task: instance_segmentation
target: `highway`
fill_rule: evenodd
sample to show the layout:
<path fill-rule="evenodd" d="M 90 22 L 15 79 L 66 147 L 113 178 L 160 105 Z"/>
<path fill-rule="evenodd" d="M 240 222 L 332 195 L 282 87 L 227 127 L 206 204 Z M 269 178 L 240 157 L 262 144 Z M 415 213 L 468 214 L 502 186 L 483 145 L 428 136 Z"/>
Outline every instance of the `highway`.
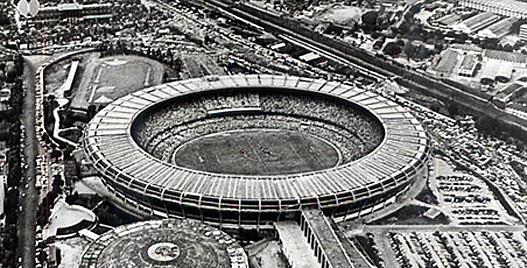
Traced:
<path fill-rule="evenodd" d="M 25 128 L 25 138 L 24 157 L 27 165 L 25 177 L 21 178 L 20 191 L 25 193 L 25 198 L 22 194 L 19 200 L 19 204 L 22 210 L 19 214 L 18 225 L 18 247 L 16 253 L 17 259 L 21 258 L 21 267 L 35 267 L 35 248 L 37 202 L 39 194 L 35 186 L 36 176 L 36 156 L 38 152 L 38 143 L 36 139 L 35 126 L 35 107 L 36 103 L 35 94 L 35 78 L 36 68 L 34 64 L 25 58 L 24 80 L 26 91 L 23 106 L 22 122 Z"/>
<path fill-rule="evenodd" d="M 482 232 L 486 231 L 489 232 L 522 232 L 526 231 L 526 225 L 365 225 L 363 229 L 363 233 L 372 232 L 433 232 L 437 231 L 444 232 Z"/>

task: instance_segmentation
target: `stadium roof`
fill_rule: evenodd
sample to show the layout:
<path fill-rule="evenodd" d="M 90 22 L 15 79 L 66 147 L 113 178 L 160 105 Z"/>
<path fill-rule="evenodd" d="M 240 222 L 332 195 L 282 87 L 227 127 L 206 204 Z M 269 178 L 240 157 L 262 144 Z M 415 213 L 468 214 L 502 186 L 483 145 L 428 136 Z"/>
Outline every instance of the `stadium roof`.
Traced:
<path fill-rule="evenodd" d="M 181 196 L 206 196 L 223 199 L 248 200 L 273 200 L 290 199 L 295 200 L 346 193 L 359 189 L 369 192 L 368 188 L 383 188 L 383 183 L 405 177 L 423 164 L 428 156 L 429 147 L 427 135 L 418 121 L 406 110 L 397 104 L 371 92 L 337 82 L 288 76 L 258 75 L 238 75 L 209 78 L 201 78 L 174 82 L 149 88 L 130 94 L 111 103 L 98 113 L 86 127 L 85 140 L 85 150 L 88 157 L 99 171 L 115 182 L 128 189 L 142 193 L 158 193 L 157 197 L 166 198 L 177 198 Z M 298 174 L 263 176 L 248 176 L 211 173 L 183 168 L 157 159 L 142 149 L 133 139 L 131 133 L 131 125 L 135 117 L 148 107 L 165 100 L 191 93 L 232 87 L 249 88 L 284 88 L 316 92 L 332 95 L 359 104 L 367 109 L 378 118 L 385 128 L 385 136 L 383 141 L 373 152 L 357 160 L 329 169 Z"/>

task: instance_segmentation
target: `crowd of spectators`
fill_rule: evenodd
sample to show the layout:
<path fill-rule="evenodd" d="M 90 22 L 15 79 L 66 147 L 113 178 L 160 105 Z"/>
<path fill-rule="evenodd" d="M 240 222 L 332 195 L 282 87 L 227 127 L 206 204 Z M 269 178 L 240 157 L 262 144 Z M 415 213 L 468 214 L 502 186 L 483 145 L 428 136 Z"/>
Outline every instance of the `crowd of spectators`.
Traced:
<path fill-rule="evenodd" d="M 134 136 L 138 144 L 157 157 L 168 162 L 173 162 L 173 152 L 184 143 L 198 137 L 210 134 L 228 131 L 254 129 L 277 129 L 309 134 L 330 142 L 339 148 L 343 163 L 355 160 L 369 153 L 380 144 L 384 136 L 382 125 L 370 114 L 351 104 L 339 103 L 332 100 L 315 96 L 279 92 L 246 92 L 244 93 L 218 93 L 211 95 L 177 99 L 169 105 L 151 113 L 143 114 L 134 128 Z M 216 112 L 222 110 L 212 116 L 211 112 Z"/>
<path fill-rule="evenodd" d="M 290 117 L 282 115 L 264 114 L 259 115 L 239 115 L 208 118 L 190 123 L 180 125 L 170 131 L 164 132 L 152 140 L 148 145 L 147 150 L 157 157 L 168 162 L 174 162 L 175 152 L 178 147 L 191 140 L 201 136 L 215 133 L 240 130 L 262 130 L 279 129 L 283 131 L 299 132 L 319 137 L 332 142 L 340 151 L 345 162 L 359 157 L 363 154 L 366 147 L 357 145 L 357 141 L 349 138 L 350 133 L 343 129 L 338 127 L 300 117 Z"/>
<path fill-rule="evenodd" d="M 260 107 L 259 95 L 253 94 L 247 93 L 249 94 L 220 95 L 215 98 L 208 98 L 204 99 L 202 103 L 203 103 L 207 111 L 214 110 L 224 109 L 228 109 L 234 107 Z"/>

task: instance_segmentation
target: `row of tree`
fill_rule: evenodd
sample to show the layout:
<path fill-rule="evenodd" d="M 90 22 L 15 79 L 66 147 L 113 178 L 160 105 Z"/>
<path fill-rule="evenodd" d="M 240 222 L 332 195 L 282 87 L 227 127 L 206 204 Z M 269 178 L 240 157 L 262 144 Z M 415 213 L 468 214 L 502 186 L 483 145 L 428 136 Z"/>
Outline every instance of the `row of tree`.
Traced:
<path fill-rule="evenodd" d="M 18 243 L 17 232 L 19 188 L 23 174 L 22 167 L 22 159 L 21 138 L 22 136 L 20 118 L 23 98 L 23 91 L 21 78 L 23 74 L 23 59 L 19 54 L 15 61 L 15 70 L 16 78 L 11 87 L 11 96 L 10 103 L 11 111 L 3 114 L 5 118 L 0 118 L 9 122 L 9 127 L 7 141 L 9 149 L 7 156 L 7 177 L 4 206 L 5 210 L 5 226 L 1 233 L 0 238 L 2 245 L 0 252 L 1 267 L 16 267 L 16 250 Z"/>
<path fill-rule="evenodd" d="M 183 64 L 182 61 L 178 56 L 177 53 L 170 49 L 166 49 L 164 50 L 160 48 L 150 47 L 146 48 L 138 47 L 128 43 L 120 41 L 113 42 L 111 41 L 104 41 L 96 48 L 101 52 L 103 57 L 118 54 L 135 55 L 147 57 L 161 62 L 177 72 L 181 72 Z"/>

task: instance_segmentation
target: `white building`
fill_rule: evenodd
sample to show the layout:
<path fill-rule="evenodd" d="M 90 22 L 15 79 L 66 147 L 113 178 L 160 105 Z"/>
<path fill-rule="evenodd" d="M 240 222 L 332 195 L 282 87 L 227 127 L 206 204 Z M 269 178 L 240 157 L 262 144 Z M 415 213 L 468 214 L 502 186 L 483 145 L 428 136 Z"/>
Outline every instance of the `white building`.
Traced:
<path fill-rule="evenodd" d="M 522 24 L 520 27 L 519 33 L 519 37 L 524 40 L 527 40 L 527 24 Z"/>
<path fill-rule="evenodd" d="M 518 19 L 514 17 L 510 17 L 512 18 L 507 18 L 500 21 L 478 32 L 477 35 L 478 37 L 487 38 L 500 38 L 510 33 L 511 31 L 512 26 L 518 21 Z"/>
<path fill-rule="evenodd" d="M 5 197 L 5 188 L 7 181 L 7 176 L 3 175 L 0 175 L 0 225 L 3 225 L 3 223 L 5 215 L 4 205 Z"/>
<path fill-rule="evenodd" d="M 481 84 L 491 84 L 497 81 L 503 83 L 510 81 L 514 67 L 513 63 L 496 60 L 489 60 L 484 63 L 480 80 Z"/>
<path fill-rule="evenodd" d="M 527 65 L 527 55 L 522 54 L 518 53 L 503 51 L 486 49 L 483 53 L 483 59 L 486 60 L 495 60 L 506 63 L 510 63 L 518 67 L 526 67 Z"/>
<path fill-rule="evenodd" d="M 478 63 L 478 61 L 477 56 L 468 54 L 470 55 L 465 55 L 460 66 L 458 70 L 458 75 L 463 76 L 471 77 L 474 76 Z"/>
<path fill-rule="evenodd" d="M 499 21 L 502 17 L 498 15 L 488 12 L 484 12 L 486 13 L 481 13 L 464 20 L 458 24 L 454 26 L 454 30 L 460 31 L 469 34 L 473 34 L 494 24 Z"/>

